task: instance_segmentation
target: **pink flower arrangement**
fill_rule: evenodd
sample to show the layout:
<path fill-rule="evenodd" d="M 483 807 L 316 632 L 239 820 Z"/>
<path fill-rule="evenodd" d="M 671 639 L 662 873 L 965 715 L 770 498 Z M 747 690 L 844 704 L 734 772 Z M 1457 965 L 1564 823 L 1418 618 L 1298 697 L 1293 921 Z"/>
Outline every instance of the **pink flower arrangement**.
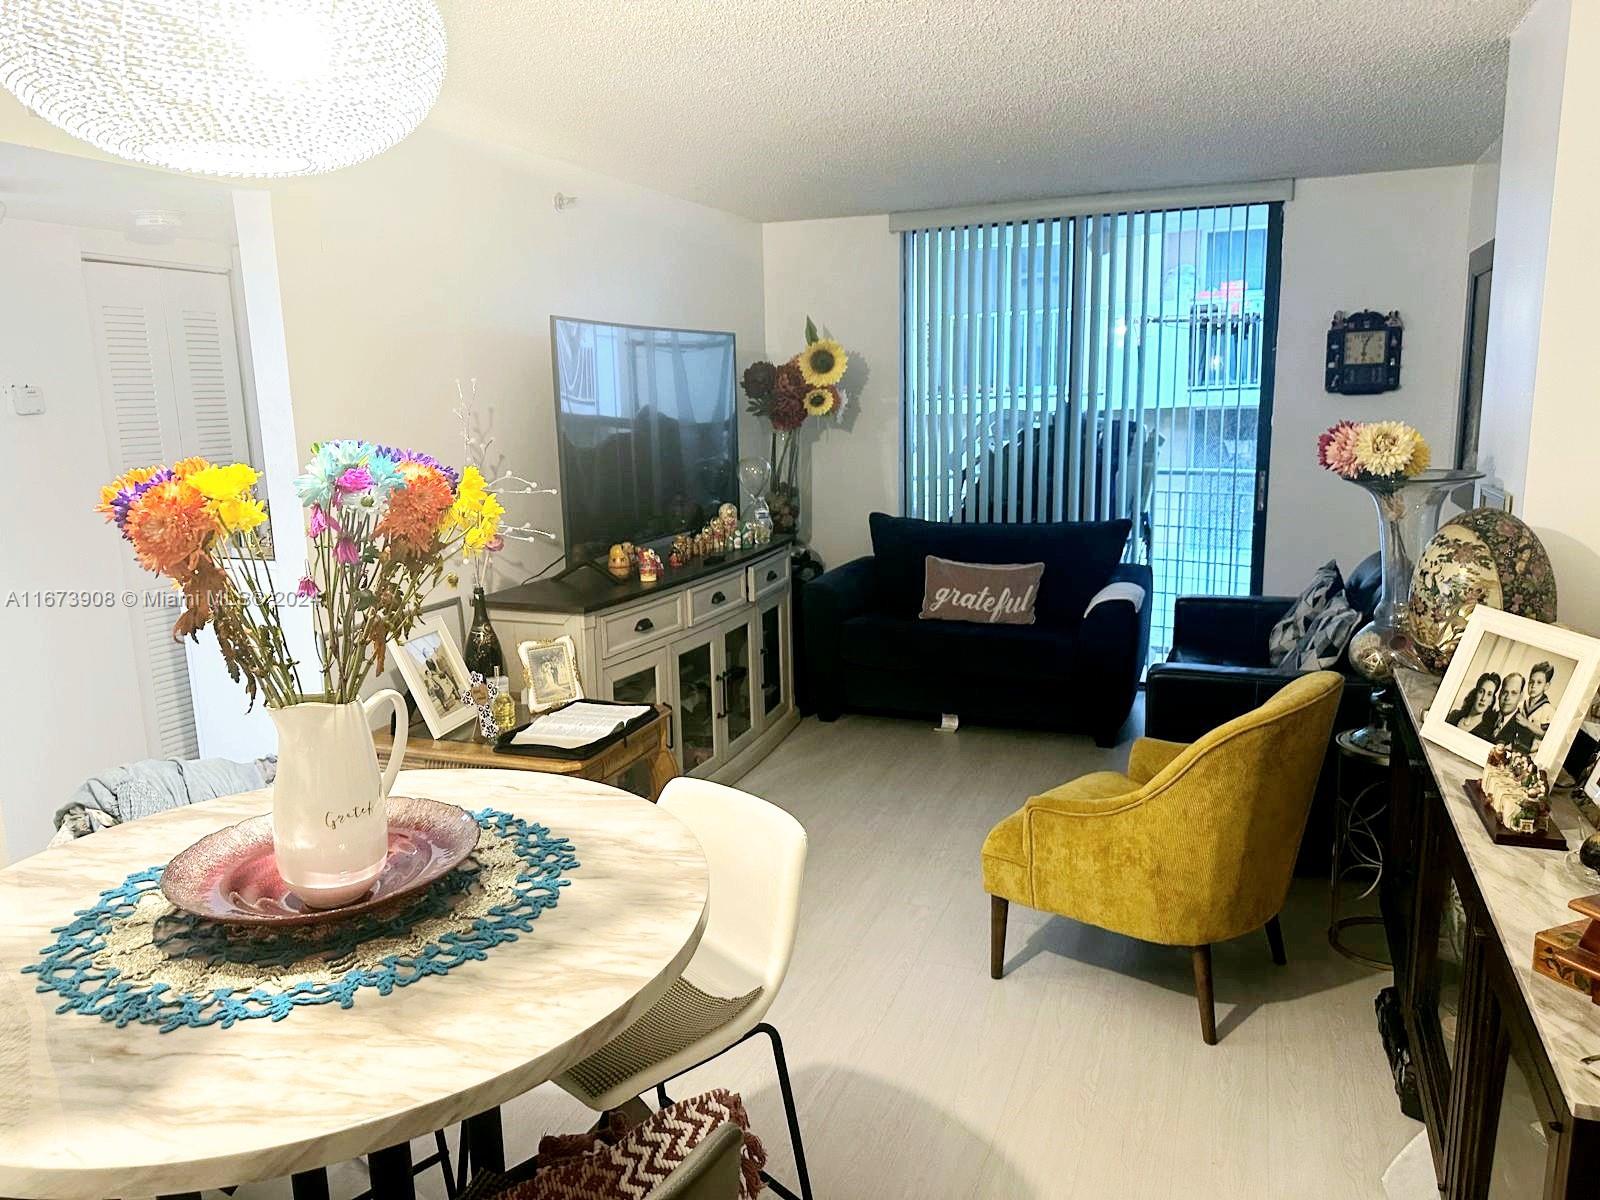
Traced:
<path fill-rule="evenodd" d="M 1346 420 L 1336 424 L 1318 437 L 1318 461 L 1321 466 L 1348 479 L 1353 479 L 1359 474 L 1360 468 L 1354 453 L 1356 423 Z"/>
<path fill-rule="evenodd" d="M 1426 441 L 1414 427 L 1401 421 L 1355 422 L 1344 420 L 1334 425 L 1318 437 L 1317 459 L 1322 467 L 1348 480 L 1381 486 L 1396 486 L 1426 470 L 1431 460 L 1431 451 Z"/>

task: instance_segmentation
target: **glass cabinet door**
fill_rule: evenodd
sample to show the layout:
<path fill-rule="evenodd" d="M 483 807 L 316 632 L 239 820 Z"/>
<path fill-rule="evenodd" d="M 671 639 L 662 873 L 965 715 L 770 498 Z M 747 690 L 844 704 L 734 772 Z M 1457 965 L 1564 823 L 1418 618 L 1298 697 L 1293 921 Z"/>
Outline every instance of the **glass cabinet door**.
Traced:
<path fill-rule="evenodd" d="M 628 704 L 651 704 L 670 703 L 668 651 L 663 647 L 604 667 L 601 672 L 600 698 Z M 650 765 L 647 759 L 636 762 L 621 776 L 611 781 L 615 786 L 649 799 L 653 793 Z M 669 745 L 676 745 L 669 726 Z"/>
<path fill-rule="evenodd" d="M 712 639 L 680 650 L 677 655 L 677 714 L 679 725 L 682 770 L 686 773 L 710 760 L 716 753 L 716 727 L 719 710 L 716 705 L 720 699 L 712 659 Z"/>
<path fill-rule="evenodd" d="M 758 625 L 760 677 L 760 710 L 763 718 L 769 718 L 785 706 L 785 677 L 788 667 L 786 638 L 789 609 L 789 597 L 783 596 L 770 602 L 759 612 Z"/>
<path fill-rule="evenodd" d="M 751 668 L 753 655 L 752 636 L 752 623 L 746 619 L 725 629 L 722 641 L 721 701 L 726 720 L 727 742 L 731 745 L 740 741 L 754 729 L 754 675 Z"/>
<path fill-rule="evenodd" d="M 629 704 L 656 704 L 668 701 L 666 686 L 666 655 L 663 649 L 607 666 L 602 673 L 602 698 Z"/>

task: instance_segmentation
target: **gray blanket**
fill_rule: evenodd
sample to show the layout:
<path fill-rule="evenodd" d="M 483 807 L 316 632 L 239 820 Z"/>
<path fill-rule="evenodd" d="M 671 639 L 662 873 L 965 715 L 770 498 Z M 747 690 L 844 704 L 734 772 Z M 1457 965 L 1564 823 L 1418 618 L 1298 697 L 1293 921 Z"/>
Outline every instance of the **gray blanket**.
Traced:
<path fill-rule="evenodd" d="M 222 796 L 255 790 L 267 786 L 275 776 L 276 758 L 267 758 L 245 763 L 218 758 L 191 760 L 147 760 L 111 768 L 87 779 L 55 814 L 56 842 L 82 836 L 119 823 Z"/>

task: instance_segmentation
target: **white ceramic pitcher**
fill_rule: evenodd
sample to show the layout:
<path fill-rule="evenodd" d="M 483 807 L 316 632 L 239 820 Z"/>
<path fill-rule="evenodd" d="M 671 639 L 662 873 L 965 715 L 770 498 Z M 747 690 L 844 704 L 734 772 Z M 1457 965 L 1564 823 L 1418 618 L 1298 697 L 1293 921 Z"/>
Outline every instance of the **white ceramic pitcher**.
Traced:
<path fill-rule="evenodd" d="M 384 865 L 388 847 L 386 799 L 403 761 L 407 730 L 405 702 L 398 692 L 386 688 L 363 701 L 338 704 L 306 702 L 269 710 L 279 733 L 278 767 L 273 789 L 272 821 L 276 864 L 281 878 L 312 908 L 330 908 L 356 900 L 368 891 Z M 388 763 L 380 776 L 370 725 L 370 716 L 386 702 L 394 708 L 396 733 Z"/>

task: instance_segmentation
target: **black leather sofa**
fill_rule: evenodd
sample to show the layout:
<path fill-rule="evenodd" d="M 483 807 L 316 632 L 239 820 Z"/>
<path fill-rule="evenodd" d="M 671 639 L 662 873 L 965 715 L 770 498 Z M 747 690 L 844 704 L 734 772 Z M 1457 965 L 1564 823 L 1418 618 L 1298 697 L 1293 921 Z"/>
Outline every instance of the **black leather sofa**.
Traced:
<path fill-rule="evenodd" d="M 1119 563 L 1131 527 L 1128 520 L 1022 524 L 945 524 L 873 513 L 870 522 L 874 553 L 831 570 L 804 587 L 803 640 L 809 697 L 821 719 L 832 720 L 848 710 L 934 719 L 947 712 L 973 723 L 1031 726 L 1089 732 L 1100 745 L 1114 745 L 1131 709 L 1148 648 L 1152 586 L 1149 566 Z M 993 625 L 920 619 L 925 559 L 930 554 L 966 563 L 1045 563 L 1032 625 Z M 1144 589 L 1144 601 L 1110 600 L 1088 607 L 1097 593 L 1111 581 L 1129 581 Z"/>
<path fill-rule="evenodd" d="M 1294 677 L 1268 663 L 1268 634 L 1297 598 L 1290 596 L 1184 596 L 1175 601 L 1172 650 L 1165 662 L 1151 665 L 1146 678 L 1145 735 L 1188 743 L 1220 724 L 1259 706 Z M 1327 870 L 1332 830 L 1332 802 L 1336 779 L 1335 755 L 1330 743 L 1297 868 L 1304 874 Z M 1371 684 L 1359 677 L 1343 658 L 1338 669 L 1347 677 L 1334 728 L 1336 732 L 1363 726 L 1369 721 Z M 1375 553 L 1361 562 L 1345 581 L 1346 596 L 1367 622 L 1381 594 L 1380 557 Z"/>

